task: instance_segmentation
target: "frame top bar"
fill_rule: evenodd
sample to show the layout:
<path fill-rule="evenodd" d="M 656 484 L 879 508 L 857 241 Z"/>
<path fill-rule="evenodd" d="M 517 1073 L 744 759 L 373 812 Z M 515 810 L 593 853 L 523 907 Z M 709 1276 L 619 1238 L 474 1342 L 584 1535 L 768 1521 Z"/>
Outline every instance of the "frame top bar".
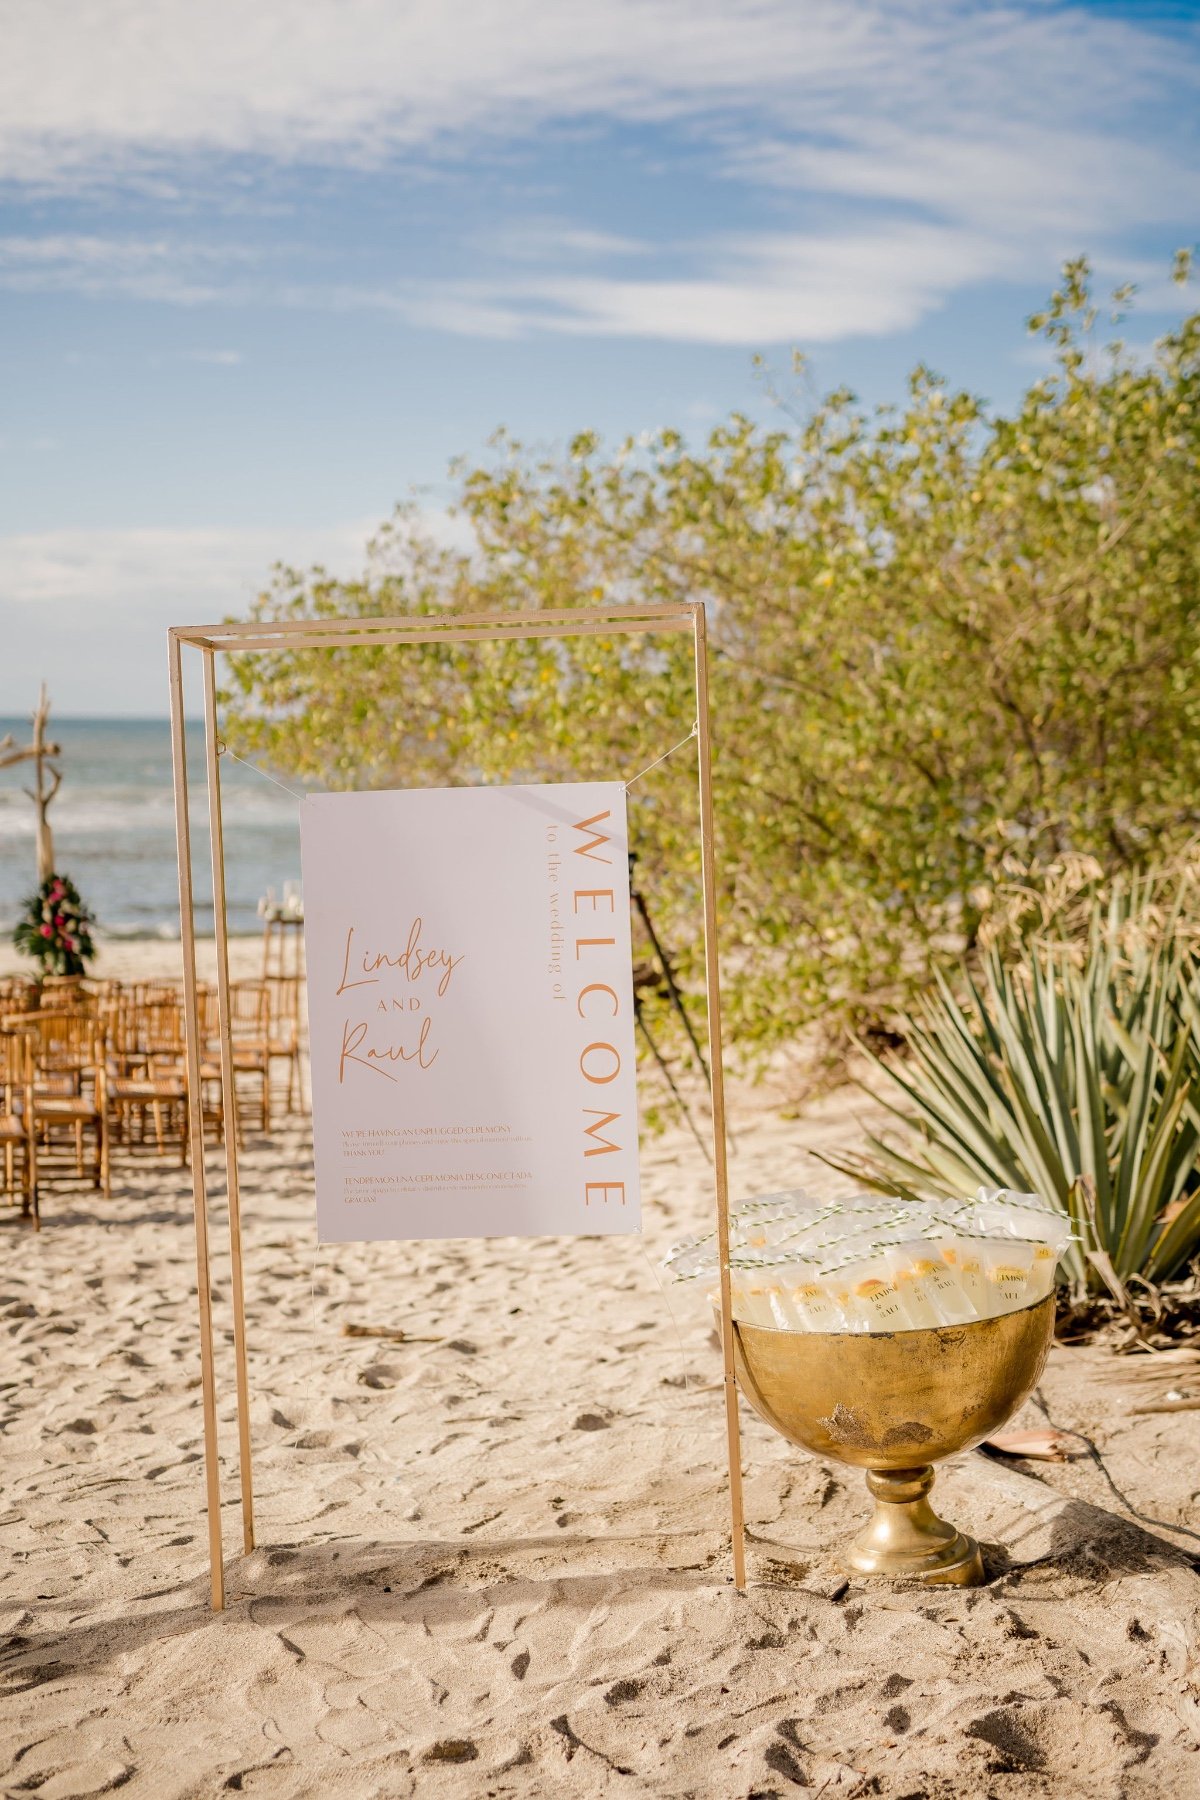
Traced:
<path fill-rule="evenodd" d="M 240 648 L 286 647 L 293 638 L 319 639 L 334 648 L 384 637 L 401 642 L 435 642 L 463 629 L 494 630 L 498 637 L 542 636 L 553 626 L 555 635 L 571 636 L 572 626 L 585 635 L 603 626 L 615 632 L 692 628 L 699 601 L 659 604 L 627 604 L 558 610 L 526 609 L 511 612 L 380 615 L 328 618 L 221 622 L 216 624 L 169 627 L 170 638 L 206 649 L 235 651 Z"/>

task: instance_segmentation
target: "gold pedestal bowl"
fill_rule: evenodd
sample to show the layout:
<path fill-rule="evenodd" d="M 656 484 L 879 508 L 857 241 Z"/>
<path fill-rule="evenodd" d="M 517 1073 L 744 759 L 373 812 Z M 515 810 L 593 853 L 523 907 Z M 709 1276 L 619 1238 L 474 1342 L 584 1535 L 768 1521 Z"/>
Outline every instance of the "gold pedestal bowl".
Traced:
<path fill-rule="evenodd" d="M 875 1516 L 838 1559 L 845 1571 L 855 1575 L 971 1586 L 983 1581 L 979 1544 L 938 1517 L 929 1503 L 934 1461 L 975 1446 L 1001 1427 L 1028 1397 L 1039 1380 L 1053 1337 L 1053 1295 L 1021 1310 L 960 1325 L 883 1334 L 793 1332 L 734 1321 L 735 1361 L 740 1388 L 755 1411 L 786 1439 L 817 1456 L 864 1469 L 875 1504 Z"/>

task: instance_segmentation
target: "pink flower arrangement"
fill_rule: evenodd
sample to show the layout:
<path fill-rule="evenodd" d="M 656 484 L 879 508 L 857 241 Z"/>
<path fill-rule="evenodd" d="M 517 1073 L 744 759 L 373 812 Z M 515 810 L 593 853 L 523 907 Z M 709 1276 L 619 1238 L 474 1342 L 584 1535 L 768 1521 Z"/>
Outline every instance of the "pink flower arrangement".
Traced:
<path fill-rule="evenodd" d="M 87 962 L 95 953 L 91 933 L 92 917 L 69 878 L 50 876 L 26 903 L 24 913 L 13 933 L 13 944 L 40 962 L 48 972 L 60 975 L 82 975 Z"/>

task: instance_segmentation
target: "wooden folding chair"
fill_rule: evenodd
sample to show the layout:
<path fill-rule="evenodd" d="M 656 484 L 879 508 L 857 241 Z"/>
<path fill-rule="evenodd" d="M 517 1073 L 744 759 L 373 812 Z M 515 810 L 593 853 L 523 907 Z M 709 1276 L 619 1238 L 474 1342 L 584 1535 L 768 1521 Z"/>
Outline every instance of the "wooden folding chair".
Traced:
<path fill-rule="evenodd" d="M 15 1203 L 18 1197 L 16 1164 L 20 1161 L 19 1199 L 24 1216 L 32 1214 L 35 1230 L 39 1227 L 34 1176 L 35 1147 L 28 1123 L 34 1070 L 33 1041 L 28 1033 L 0 1028 L 0 1150 L 3 1154 L 4 1196 Z"/>
<path fill-rule="evenodd" d="M 302 977 L 294 975 L 270 975 L 265 978 L 269 1002 L 268 1058 L 271 1063 L 282 1060 L 287 1062 L 286 1108 L 289 1115 L 295 1111 L 304 1112 L 304 1100 L 301 1061 L 302 1049 Z"/>
<path fill-rule="evenodd" d="M 168 1135 L 178 1138 L 180 1165 L 187 1162 L 189 1131 L 184 1033 L 182 1009 L 175 998 L 140 1004 L 122 994 L 114 1014 L 110 1054 L 111 1070 L 107 1086 L 113 1133 L 117 1142 L 128 1142 L 131 1117 L 137 1117 L 139 1143 L 144 1142 L 147 1113 L 153 1120 L 157 1154 L 165 1154 Z"/>
<path fill-rule="evenodd" d="M 249 1088 L 257 1094 L 257 1122 L 264 1134 L 269 1133 L 271 1116 L 270 1073 L 271 1047 L 270 993 L 266 980 L 247 980 L 231 983 L 229 987 L 231 1052 L 240 1135 L 242 1124 L 244 1090 Z M 211 991 L 202 998 L 204 1056 L 220 1065 L 217 995 Z"/>
<path fill-rule="evenodd" d="M 143 1006 L 182 1001 L 182 984 L 178 981 L 166 978 L 123 984 L 121 991 L 123 997 L 136 1006 Z"/>
<path fill-rule="evenodd" d="M 0 1018 L 21 1014 L 36 1009 L 39 1003 L 39 986 L 33 979 L 23 976 L 0 977 Z"/>
<path fill-rule="evenodd" d="M 98 996 L 94 984 L 89 984 L 83 976 L 48 976 L 43 978 L 40 987 L 39 1005 L 42 1010 L 58 1013 L 96 1013 L 99 1009 Z"/>
<path fill-rule="evenodd" d="M 5 1021 L 30 1037 L 35 1066 L 26 1117 L 37 1164 L 42 1150 L 50 1151 L 53 1131 L 70 1128 L 74 1138 L 76 1173 L 84 1176 L 84 1139 L 89 1130 L 93 1136 L 92 1183 L 107 1196 L 111 1193 L 107 1099 L 106 1035 L 103 1023 L 86 1013 L 39 1010 Z M 34 1198 L 37 1205 L 38 1177 L 34 1175 Z"/>

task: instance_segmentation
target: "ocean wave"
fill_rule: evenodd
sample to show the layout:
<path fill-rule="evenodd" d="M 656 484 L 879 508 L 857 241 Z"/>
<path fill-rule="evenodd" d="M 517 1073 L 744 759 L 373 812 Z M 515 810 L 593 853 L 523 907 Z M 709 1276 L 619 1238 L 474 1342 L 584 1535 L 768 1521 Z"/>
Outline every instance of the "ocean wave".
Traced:
<path fill-rule="evenodd" d="M 135 925 L 106 925 L 98 928 L 101 946 L 105 940 L 125 942 L 148 941 L 180 942 L 180 932 L 178 922 L 171 923 L 165 921 L 152 928 L 143 923 Z M 238 927 L 231 923 L 228 932 L 229 939 L 258 939 L 259 932 L 248 926 Z M 214 935 L 213 929 L 198 921 L 195 936 L 201 940 L 211 939 Z"/>
<path fill-rule="evenodd" d="M 155 924 L 140 922 L 114 923 L 98 922 L 95 929 L 98 946 L 102 952 L 105 942 L 123 943 L 142 942 L 180 942 L 179 921 L 171 922 L 163 920 Z M 228 931 L 229 940 L 253 940 L 259 937 L 259 932 L 248 923 L 239 926 L 231 922 Z M 211 924 L 197 920 L 195 936 L 202 941 L 212 939 L 215 934 Z M 0 936 L 7 938 L 16 920 L 0 916 Z"/>
<path fill-rule="evenodd" d="M 147 796 L 144 791 L 131 790 L 126 794 L 90 794 L 77 796 L 54 807 L 49 819 L 57 839 L 119 833 L 139 837 L 149 835 L 174 837 L 174 803 L 172 795 Z M 223 798 L 223 821 L 226 833 L 267 828 L 296 832 L 295 809 L 287 802 L 280 803 L 254 795 L 232 795 Z M 14 798 L 0 795 L 0 840 L 12 842 L 32 840 L 36 834 L 35 808 L 23 794 Z M 202 834 L 207 824 L 207 805 L 203 794 L 193 798 L 191 811 L 194 830 Z"/>
<path fill-rule="evenodd" d="M 152 925 L 145 921 L 122 923 L 122 922 L 98 924 L 97 929 L 101 942 L 107 939 L 118 941 L 179 941 L 180 935 L 179 924 L 164 920 Z"/>
<path fill-rule="evenodd" d="M 50 812 L 58 868 L 74 878 L 97 918 L 97 941 L 179 941 L 174 799 L 167 725 L 138 722 L 81 727 L 62 721 L 64 785 Z M 221 768 L 230 931 L 252 938 L 261 929 L 256 911 L 259 896 L 299 877 L 298 802 L 254 771 L 234 765 Z M 31 768 L 16 766 L 0 777 L 0 934 L 7 938 L 36 882 L 36 810 L 23 790 L 29 783 Z M 197 759 L 189 731 L 193 857 L 197 931 L 212 935 L 207 794 L 203 758 Z M 29 722 L 15 721 L 11 728 L 23 743 Z"/>

